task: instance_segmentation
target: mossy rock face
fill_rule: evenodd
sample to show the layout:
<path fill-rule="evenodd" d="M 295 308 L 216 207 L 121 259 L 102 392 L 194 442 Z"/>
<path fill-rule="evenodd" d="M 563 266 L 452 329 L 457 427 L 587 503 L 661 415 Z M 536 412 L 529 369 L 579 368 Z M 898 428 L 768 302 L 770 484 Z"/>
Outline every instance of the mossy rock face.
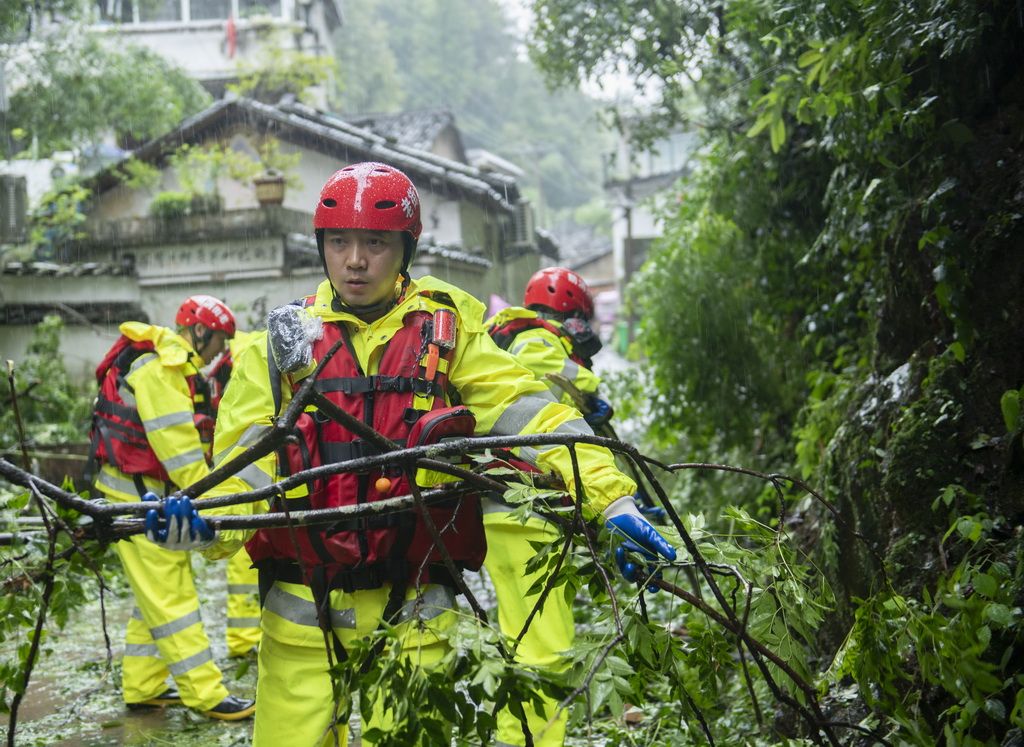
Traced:
<path fill-rule="evenodd" d="M 893 510 L 882 487 L 887 454 L 886 447 L 892 424 L 898 421 L 910 403 L 918 397 L 925 367 L 916 357 L 886 375 L 870 375 L 854 388 L 844 401 L 845 406 L 841 423 L 829 441 L 817 481 L 825 486 L 825 496 L 839 514 L 838 521 L 827 515 L 821 517 L 823 526 L 831 526 L 830 531 L 821 535 L 819 546 L 825 560 L 824 564 L 836 593 L 839 614 L 833 622 L 836 636 L 841 637 L 852 616 L 853 599 L 869 596 L 883 578 L 883 556 L 895 526 Z"/>
<path fill-rule="evenodd" d="M 894 423 L 885 448 L 886 455 L 883 461 L 881 489 L 892 508 L 894 525 L 902 530 L 935 534 L 944 531 L 939 517 L 929 508 L 944 486 L 962 479 L 962 430 L 964 423 L 966 385 L 963 368 L 951 353 L 930 360 L 928 374 L 923 382 L 920 397 L 910 404 Z"/>

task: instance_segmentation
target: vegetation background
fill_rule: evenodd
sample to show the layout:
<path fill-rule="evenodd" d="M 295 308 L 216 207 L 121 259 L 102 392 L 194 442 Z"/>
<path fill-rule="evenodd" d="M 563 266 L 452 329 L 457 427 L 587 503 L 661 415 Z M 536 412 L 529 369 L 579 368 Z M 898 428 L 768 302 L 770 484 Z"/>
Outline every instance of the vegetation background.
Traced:
<path fill-rule="evenodd" d="M 351 4 L 350 35 L 338 39 L 345 106 L 363 110 L 449 105 L 474 141 L 535 167 L 535 195 L 556 209 L 574 211 L 599 196 L 599 145 L 579 133 L 599 107 L 572 89 L 610 70 L 626 71 L 656 95 L 642 140 L 679 127 L 700 131 L 703 141 L 697 172 L 682 183 L 664 216 L 666 231 L 628 294 L 640 328 L 633 355 L 644 362 L 609 383 L 618 412 L 641 424 L 641 450 L 670 462 L 717 462 L 795 478 L 766 481 L 709 469 L 678 469 L 665 478 L 689 560 L 664 578 L 693 589 L 694 600 L 605 584 L 585 547 L 558 575 L 562 593 L 584 596 L 575 666 L 563 679 L 507 666 L 494 655 L 494 633 L 468 626 L 458 658 L 463 686 L 453 698 L 449 682 L 407 673 L 395 680 L 396 662 L 380 661 L 368 682 L 397 682 L 392 697 L 436 706 L 469 744 L 489 731 L 486 703 L 523 696 L 534 686 L 574 698 L 574 738 L 638 744 L 801 744 L 1016 745 L 1024 743 L 1022 624 L 1024 600 L 1024 454 L 1022 450 L 1024 215 L 1024 19 L 1018 2 L 864 1 L 535 0 L 529 59 L 565 92 L 548 99 L 494 4 L 436 2 Z M 42 543 L 3 564 L 5 590 L 0 628 L 11 647 L 0 670 L 6 705 L 19 690 L 31 631 L 43 601 L 53 606 L 56 626 L 93 593 L 87 564 L 72 559 L 49 596 L 35 574 L 48 548 Z M 65 395 L 43 350 L 43 383 L 22 400 L 33 437 L 72 425 L 75 405 L 51 405 Z M 428 712 L 409 710 L 399 725 L 410 734 L 438 729 Z M 750 636 L 779 660 L 757 668 Z M 725 596 L 712 594 L 712 580 L 693 571 L 710 562 Z M 25 506 L 28 497 L 13 492 L 3 498 L 11 512 Z M 726 612 L 743 621 L 742 632 L 721 621 Z M 545 548 L 537 562 L 554 562 L 559 548 Z M 36 364 L 23 362 L 22 382 Z M 818 489 L 811 497 L 794 479 Z"/>

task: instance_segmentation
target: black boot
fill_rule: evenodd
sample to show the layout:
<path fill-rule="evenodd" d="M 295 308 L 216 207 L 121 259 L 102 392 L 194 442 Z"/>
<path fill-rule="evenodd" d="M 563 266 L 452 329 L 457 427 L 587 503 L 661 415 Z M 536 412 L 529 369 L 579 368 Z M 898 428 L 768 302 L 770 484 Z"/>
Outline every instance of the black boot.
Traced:
<path fill-rule="evenodd" d="M 170 705 L 178 705 L 182 703 L 178 690 L 172 686 L 158 695 L 143 701 L 138 702 L 126 703 L 127 707 L 131 710 L 141 710 Z"/>
<path fill-rule="evenodd" d="M 206 716 L 215 719 L 230 721 L 242 720 L 251 717 L 255 711 L 255 700 L 242 699 L 232 695 L 228 695 L 223 701 L 213 708 L 202 713 Z"/>

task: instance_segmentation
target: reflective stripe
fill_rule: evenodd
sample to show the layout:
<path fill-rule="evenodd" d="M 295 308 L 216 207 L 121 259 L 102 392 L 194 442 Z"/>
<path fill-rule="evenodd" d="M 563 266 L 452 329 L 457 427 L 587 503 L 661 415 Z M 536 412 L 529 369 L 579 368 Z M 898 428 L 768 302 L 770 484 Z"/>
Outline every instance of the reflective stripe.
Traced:
<path fill-rule="evenodd" d="M 433 619 L 450 610 L 455 609 L 455 597 L 454 588 L 433 584 L 426 588 L 425 592 L 414 599 L 407 601 L 400 610 L 395 624 L 400 624 L 415 618 L 421 621 Z"/>
<path fill-rule="evenodd" d="M 134 481 L 119 476 L 106 469 L 102 469 L 99 473 L 96 479 L 97 484 L 102 485 L 114 491 L 122 493 L 126 493 L 133 496 L 139 496 Z M 164 495 L 163 484 L 143 476 L 143 480 L 148 490 L 157 494 L 161 499 Z"/>
<path fill-rule="evenodd" d="M 566 358 L 562 369 L 561 374 L 573 382 L 575 382 L 579 375 L 580 371 L 580 366 L 569 358 Z"/>
<path fill-rule="evenodd" d="M 246 428 L 242 435 L 234 445 L 220 451 L 215 455 L 215 460 L 218 464 L 226 453 L 236 448 L 241 448 L 245 447 L 259 439 L 265 431 L 269 430 L 270 426 L 259 424 L 253 424 Z"/>
<path fill-rule="evenodd" d="M 228 594 L 239 594 L 258 593 L 259 589 L 258 584 L 228 584 Z"/>
<path fill-rule="evenodd" d="M 132 609 L 131 618 L 142 621 L 143 619 L 140 609 L 137 606 Z"/>
<path fill-rule="evenodd" d="M 552 433 L 559 434 L 584 435 L 595 435 L 590 425 L 583 418 L 577 418 L 566 422 L 559 425 Z M 552 448 L 558 448 L 561 446 L 555 445 L 540 447 L 545 450 Z"/>
<path fill-rule="evenodd" d="M 514 507 L 495 498 L 490 495 L 484 495 L 481 502 L 482 513 L 486 514 L 499 513 L 508 513 L 515 509 Z"/>
<path fill-rule="evenodd" d="M 239 446 L 245 446 L 255 441 L 266 431 L 270 429 L 270 426 L 259 424 L 253 424 L 246 428 L 236 445 Z"/>
<path fill-rule="evenodd" d="M 176 425 L 193 422 L 193 413 L 186 411 L 179 411 L 143 421 L 143 425 L 147 432 L 149 432 Z"/>
<path fill-rule="evenodd" d="M 201 462 L 205 463 L 205 453 L 200 449 L 195 449 L 162 461 L 164 467 L 167 472 L 171 472 L 182 467 Z"/>
<path fill-rule="evenodd" d="M 124 656 L 149 657 L 155 657 L 159 656 L 159 650 L 155 644 L 125 644 Z"/>
<path fill-rule="evenodd" d="M 509 352 L 513 355 L 517 355 L 526 347 L 530 345 L 539 343 L 545 347 L 550 348 L 555 346 L 546 340 L 539 338 L 532 338 L 524 341 L 510 348 Z"/>
<path fill-rule="evenodd" d="M 279 585 L 275 584 L 271 589 L 264 604 L 264 608 L 297 625 L 319 628 L 315 605 L 311 600 L 305 600 L 282 589 Z M 332 608 L 330 612 L 331 623 L 334 628 L 355 628 L 355 609 L 336 610 Z"/>
<path fill-rule="evenodd" d="M 260 621 L 260 617 L 227 617 L 227 627 L 232 628 L 255 628 L 259 627 Z"/>
<path fill-rule="evenodd" d="M 118 393 L 120 396 L 124 405 L 131 409 L 136 411 L 136 419 L 137 417 L 137 402 L 132 391 L 126 386 L 122 386 L 118 388 Z"/>
<path fill-rule="evenodd" d="M 211 649 L 207 648 L 196 654 L 178 662 L 168 663 L 168 669 L 173 676 L 180 676 L 193 669 L 205 663 L 213 660 Z"/>
<path fill-rule="evenodd" d="M 201 622 L 200 610 L 198 608 L 192 612 L 173 621 L 151 628 L 150 632 L 154 639 L 164 638 L 179 632 L 192 625 Z"/>
<path fill-rule="evenodd" d="M 156 351 L 146 351 L 139 355 L 132 363 L 129 369 L 129 373 L 133 373 L 147 363 L 157 357 Z"/>
<path fill-rule="evenodd" d="M 235 473 L 235 476 L 244 481 L 253 490 L 269 486 L 274 481 L 263 470 L 258 467 L 256 463 L 252 463 Z"/>
<path fill-rule="evenodd" d="M 534 467 L 538 467 L 539 454 L 538 450 L 527 446 L 519 447 L 519 458 Z"/>
<path fill-rule="evenodd" d="M 531 420 L 535 418 L 546 405 L 555 400 L 549 392 L 545 398 L 540 392 L 523 396 L 514 402 L 500 415 L 491 431 L 492 435 L 519 435 Z"/>

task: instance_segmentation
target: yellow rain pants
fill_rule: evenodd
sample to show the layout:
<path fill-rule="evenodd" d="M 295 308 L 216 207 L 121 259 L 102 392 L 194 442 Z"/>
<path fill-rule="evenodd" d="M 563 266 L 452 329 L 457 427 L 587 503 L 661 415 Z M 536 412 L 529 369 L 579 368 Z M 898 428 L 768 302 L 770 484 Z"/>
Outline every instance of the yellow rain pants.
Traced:
<path fill-rule="evenodd" d="M 544 578 L 544 571 L 526 574 L 526 563 L 537 554 L 529 542 L 550 543 L 559 537 L 558 529 L 540 517 L 530 517 L 525 525 L 514 519 L 508 511 L 498 510 L 501 505 L 489 500 L 485 504 L 484 521 L 488 550 L 484 565 L 494 585 L 497 597 L 499 626 L 503 634 L 513 639 L 518 635 L 539 598 L 539 594 L 526 595 L 536 581 Z M 573 646 L 575 631 L 571 606 L 565 602 L 562 589 L 558 588 L 549 593 L 544 605 L 533 618 L 516 651 L 516 662 L 556 673 L 563 671 L 569 665 L 563 653 Z M 557 702 L 544 696 L 545 708 L 539 714 L 531 703 L 523 703 L 534 745 L 540 747 L 559 747 L 563 744 L 568 713 L 564 710 L 555 718 Z M 496 747 L 526 744 L 521 722 L 506 708 L 499 712 Z"/>
<path fill-rule="evenodd" d="M 198 599 L 193 578 L 189 553 L 162 549 L 140 535 L 114 543 L 131 586 L 137 607 L 127 625 L 122 672 L 123 697 L 126 703 L 143 702 L 165 691 L 167 674 L 172 675 L 184 704 L 199 711 L 212 709 L 229 695 L 214 659 L 201 621 Z"/>
<path fill-rule="evenodd" d="M 336 717 L 323 635 L 317 626 L 315 609 L 307 586 L 276 582 L 265 600 L 262 621 L 263 634 L 258 657 L 257 708 L 253 747 L 318 747 L 336 744 L 330 726 Z M 419 589 L 422 599 L 417 604 L 417 589 L 409 589 L 396 631 L 404 656 L 410 657 L 416 665 L 427 668 L 437 667 L 449 650 L 448 630 L 455 624 L 454 595 L 450 589 L 436 585 L 428 585 Z M 330 605 L 333 628 L 344 646 L 349 647 L 356 639 L 369 636 L 377 629 L 388 599 L 390 586 L 353 592 L 331 591 Z M 363 714 L 363 732 L 375 727 L 387 732 L 391 719 L 379 710 L 372 714 Z M 347 723 L 337 726 L 338 745 L 347 745 Z M 362 745 L 373 744 L 363 737 Z"/>
<path fill-rule="evenodd" d="M 227 580 L 227 616 L 226 637 L 227 649 L 229 657 L 239 657 L 246 656 L 258 646 L 260 639 L 260 610 L 258 588 L 258 572 L 251 567 L 251 561 L 247 552 L 242 548 L 228 560 L 226 572 Z"/>

